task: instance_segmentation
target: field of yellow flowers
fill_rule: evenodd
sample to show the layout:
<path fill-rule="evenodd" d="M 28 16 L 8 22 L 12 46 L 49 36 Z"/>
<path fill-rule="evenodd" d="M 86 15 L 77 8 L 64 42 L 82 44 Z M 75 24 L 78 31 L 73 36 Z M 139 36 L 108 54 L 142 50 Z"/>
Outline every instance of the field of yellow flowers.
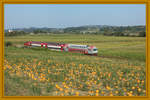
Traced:
<path fill-rule="evenodd" d="M 145 50 L 144 43 L 144 39 L 138 38 L 137 37 L 137 41 L 130 41 L 132 40 L 127 41 L 127 38 L 123 39 L 118 38 L 118 40 L 123 42 L 118 42 L 117 39 L 109 39 L 110 42 L 107 41 L 106 42 L 102 42 L 103 37 L 99 36 L 100 40 L 99 44 L 100 46 L 96 43 L 89 39 L 90 43 L 95 43 L 99 49 L 99 54 L 103 55 L 102 57 L 90 56 L 85 55 L 76 53 L 72 53 L 57 51 L 52 51 L 47 49 L 35 48 L 17 48 L 13 46 L 5 47 L 4 71 L 4 95 L 7 96 L 146 96 L 146 68 L 144 54 Z M 16 40 L 20 37 L 14 37 L 14 44 L 21 44 L 23 40 Z M 7 41 L 13 41 L 12 38 L 6 38 Z M 113 40 L 113 46 L 108 46 L 109 42 L 111 44 Z M 65 35 L 64 42 L 67 37 Z M 117 49 L 113 51 L 116 46 Z M 40 38 L 34 38 L 35 40 Z M 76 41 L 73 38 L 72 41 Z M 109 53 L 104 52 L 105 50 Z M 57 38 L 56 36 L 52 38 Z M 24 37 L 26 40 L 28 39 Z"/>

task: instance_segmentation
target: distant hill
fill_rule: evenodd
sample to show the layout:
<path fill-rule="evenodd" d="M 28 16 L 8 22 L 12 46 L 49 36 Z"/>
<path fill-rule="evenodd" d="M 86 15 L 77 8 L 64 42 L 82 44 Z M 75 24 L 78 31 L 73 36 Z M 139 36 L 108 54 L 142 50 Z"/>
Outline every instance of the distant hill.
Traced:
<path fill-rule="evenodd" d="M 83 26 L 75 27 L 59 28 L 49 28 L 45 27 L 41 28 L 37 28 L 33 27 L 29 28 L 19 28 L 13 29 L 13 31 L 18 32 L 23 32 L 27 34 L 30 33 L 37 34 L 41 33 L 40 34 L 48 33 L 59 34 L 68 33 L 73 34 L 71 33 L 76 34 L 98 34 L 109 35 L 124 36 L 139 36 L 141 34 L 145 34 L 146 28 L 144 25 L 134 26 L 116 26 L 100 25 L 87 25 Z M 5 30 L 6 33 L 8 33 L 8 30 Z"/>

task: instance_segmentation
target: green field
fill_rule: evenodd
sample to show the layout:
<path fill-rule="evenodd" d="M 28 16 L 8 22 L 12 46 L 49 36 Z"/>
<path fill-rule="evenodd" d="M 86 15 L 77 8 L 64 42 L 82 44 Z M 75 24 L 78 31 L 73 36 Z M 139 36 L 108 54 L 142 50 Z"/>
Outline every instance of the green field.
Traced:
<path fill-rule="evenodd" d="M 4 64 L 5 73 L 4 82 L 4 95 L 9 96 L 71 96 L 146 96 L 146 53 L 146 38 L 142 37 L 119 37 L 96 35 L 79 35 L 59 34 L 56 35 L 45 35 L 23 36 L 5 37 L 5 42 L 12 42 L 12 46 L 5 47 L 4 53 L 5 57 Z M 22 47 L 25 41 L 32 41 L 55 42 L 67 43 L 80 44 L 93 45 L 97 47 L 99 52 L 97 56 L 89 56 L 82 54 L 57 51 L 53 51 L 48 49 L 38 48 L 26 48 Z"/>

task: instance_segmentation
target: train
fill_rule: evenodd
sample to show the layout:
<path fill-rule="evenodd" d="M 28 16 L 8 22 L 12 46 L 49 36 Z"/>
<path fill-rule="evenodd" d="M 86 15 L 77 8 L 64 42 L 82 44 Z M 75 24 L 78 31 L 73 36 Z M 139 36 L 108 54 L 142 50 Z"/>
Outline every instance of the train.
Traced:
<path fill-rule="evenodd" d="M 94 46 L 84 45 L 72 44 L 60 43 L 50 42 L 46 42 L 32 41 L 28 41 L 24 43 L 24 46 L 29 47 L 35 47 L 48 48 L 52 50 L 63 51 L 68 52 L 72 52 L 81 53 L 89 55 L 97 55 L 98 53 L 98 49 Z"/>

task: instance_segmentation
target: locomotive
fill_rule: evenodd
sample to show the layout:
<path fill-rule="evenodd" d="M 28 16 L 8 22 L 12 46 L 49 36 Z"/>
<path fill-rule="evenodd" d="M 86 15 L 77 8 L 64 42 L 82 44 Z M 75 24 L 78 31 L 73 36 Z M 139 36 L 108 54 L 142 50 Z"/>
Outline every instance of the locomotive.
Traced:
<path fill-rule="evenodd" d="M 98 51 L 98 49 L 94 46 L 83 45 L 71 44 L 59 43 L 49 42 L 45 42 L 31 41 L 27 41 L 29 42 L 25 42 L 24 45 L 24 46 L 31 47 L 35 47 L 48 48 L 54 50 L 60 51 L 71 52 L 76 52 L 86 54 L 93 55 L 97 55 Z"/>

